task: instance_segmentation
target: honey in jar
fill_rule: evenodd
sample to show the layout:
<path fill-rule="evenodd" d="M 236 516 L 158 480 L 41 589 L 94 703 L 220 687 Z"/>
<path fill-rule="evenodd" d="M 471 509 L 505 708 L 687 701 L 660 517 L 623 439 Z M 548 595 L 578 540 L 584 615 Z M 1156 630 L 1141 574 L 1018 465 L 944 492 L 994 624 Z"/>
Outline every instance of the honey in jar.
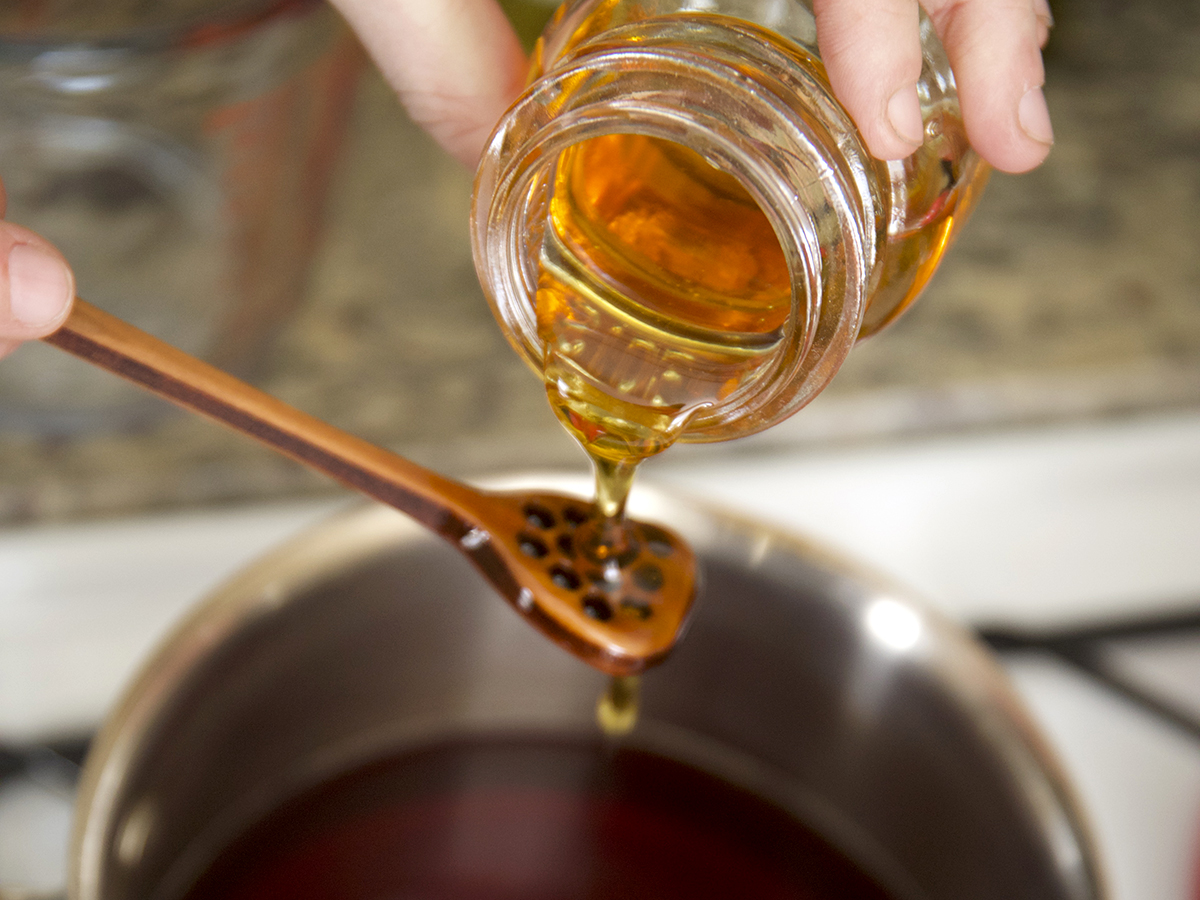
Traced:
<path fill-rule="evenodd" d="M 817 51 L 813 14 L 806 0 L 716 0 L 699 13 L 685 0 L 577 0 L 561 6 L 536 45 L 530 86 L 502 120 L 484 155 L 477 179 L 472 227 L 477 270 L 507 337 L 545 382 L 552 408 L 596 463 L 600 512 L 618 517 L 637 463 L 675 443 L 724 440 L 760 431 L 797 411 L 828 385 L 856 341 L 893 321 L 920 293 L 977 197 L 988 170 L 967 144 L 950 67 L 928 21 L 922 20 L 924 66 L 918 87 L 927 138 L 920 149 L 905 161 L 874 160 L 831 90 Z"/>

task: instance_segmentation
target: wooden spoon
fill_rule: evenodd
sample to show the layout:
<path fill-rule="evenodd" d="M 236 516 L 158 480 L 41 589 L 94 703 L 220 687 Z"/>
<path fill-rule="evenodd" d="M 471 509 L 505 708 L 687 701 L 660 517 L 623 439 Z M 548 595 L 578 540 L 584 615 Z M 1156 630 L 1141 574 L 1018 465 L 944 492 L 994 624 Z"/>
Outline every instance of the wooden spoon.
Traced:
<path fill-rule="evenodd" d="M 69 317 L 45 342 L 136 383 L 177 404 L 210 417 L 411 516 L 459 550 L 521 615 L 553 640 L 598 669 L 614 675 L 632 675 L 663 659 L 676 641 L 696 592 L 696 562 L 691 549 L 674 533 L 654 525 L 627 520 L 618 527 L 598 520 L 587 501 L 552 493 L 482 491 L 443 476 L 311 417 L 79 299 Z"/>

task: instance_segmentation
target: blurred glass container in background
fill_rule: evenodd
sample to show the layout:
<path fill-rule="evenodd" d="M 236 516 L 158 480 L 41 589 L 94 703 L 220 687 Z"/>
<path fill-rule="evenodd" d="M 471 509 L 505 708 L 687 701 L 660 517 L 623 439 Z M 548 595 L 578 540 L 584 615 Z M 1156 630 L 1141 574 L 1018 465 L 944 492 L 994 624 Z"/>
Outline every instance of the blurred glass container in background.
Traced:
<path fill-rule="evenodd" d="M 341 141 L 360 57 L 357 46 L 337 16 L 320 0 L 18 0 L 0 9 L 0 170 L 8 195 L 7 218 L 38 231 L 60 247 L 75 269 L 79 295 L 194 355 L 247 378 L 304 291 L 329 176 Z M 143 424 L 166 406 L 48 346 L 24 345 L 0 365 L 0 427 L 57 435 Z"/>

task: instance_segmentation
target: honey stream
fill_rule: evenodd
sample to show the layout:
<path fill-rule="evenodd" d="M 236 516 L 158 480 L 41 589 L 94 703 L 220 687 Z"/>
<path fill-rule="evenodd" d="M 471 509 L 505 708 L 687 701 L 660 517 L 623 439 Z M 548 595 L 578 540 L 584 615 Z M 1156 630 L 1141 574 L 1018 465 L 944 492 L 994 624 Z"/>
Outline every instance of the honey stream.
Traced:
<path fill-rule="evenodd" d="M 792 305 L 788 267 L 768 219 L 739 182 L 681 145 L 641 135 L 615 133 L 572 145 L 559 159 L 541 257 L 536 305 L 539 333 L 545 348 L 544 379 L 550 402 L 560 420 L 592 458 L 596 481 L 596 513 L 600 520 L 601 556 L 619 557 L 624 541 L 624 506 L 640 462 L 670 447 L 693 417 L 751 382 L 778 342 Z M 601 700 L 597 716 L 606 733 L 619 734 L 633 728 L 637 709 L 636 681 L 617 677 Z"/>
<path fill-rule="evenodd" d="M 536 301 L 538 334 L 544 348 L 543 375 L 549 400 L 558 418 L 591 457 L 595 473 L 598 555 L 617 560 L 627 542 L 622 512 L 639 464 L 671 446 L 696 419 L 719 404 L 727 407 L 756 388 L 777 357 L 793 307 L 790 267 L 768 217 L 738 180 L 682 145 L 646 135 L 621 133 L 587 139 L 561 152 L 550 189 L 546 227 L 540 249 Z M 917 153 L 912 171 L 927 173 L 905 185 L 900 194 L 912 209 L 927 209 L 913 228 L 889 234 L 874 276 L 862 334 L 878 330 L 912 302 L 944 253 L 956 218 L 950 193 L 958 179 L 948 161 L 966 145 L 959 119 L 943 115 L 938 133 Z M 618 678 L 601 701 L 601 723 L 633 723 L 638 693 Z M 818 61 L 797 53 L 797 61 L 825 78 Z M 893 177 L 881 162 L 875 175 L 885 184 Z"/>

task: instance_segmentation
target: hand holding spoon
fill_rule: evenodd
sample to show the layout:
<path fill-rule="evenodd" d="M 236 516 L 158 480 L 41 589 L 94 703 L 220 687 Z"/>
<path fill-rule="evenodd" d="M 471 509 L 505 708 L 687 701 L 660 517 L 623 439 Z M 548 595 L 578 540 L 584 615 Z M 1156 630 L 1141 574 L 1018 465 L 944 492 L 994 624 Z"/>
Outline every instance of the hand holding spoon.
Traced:
<path fill-rule="evenodd" d="M 586 501 L 551 493 L 482 491 L 443 476 L 309 416 L 78 299 L 63 327 L 43 340 L 191 410 L 202 413 L 411 516 L 457 548 L 522 616 L 553 640 L 593 666 L 612 675 L 633 675 L 662 660 L 676 641 L 696 592 L 695 558 L 689 547 L 676 535 L 658 526 L 627 520 L 614 530 L 613 523 L 600 522 Z M 619 533 L 619 546 L 611 545 L 613 533 Z"/>

